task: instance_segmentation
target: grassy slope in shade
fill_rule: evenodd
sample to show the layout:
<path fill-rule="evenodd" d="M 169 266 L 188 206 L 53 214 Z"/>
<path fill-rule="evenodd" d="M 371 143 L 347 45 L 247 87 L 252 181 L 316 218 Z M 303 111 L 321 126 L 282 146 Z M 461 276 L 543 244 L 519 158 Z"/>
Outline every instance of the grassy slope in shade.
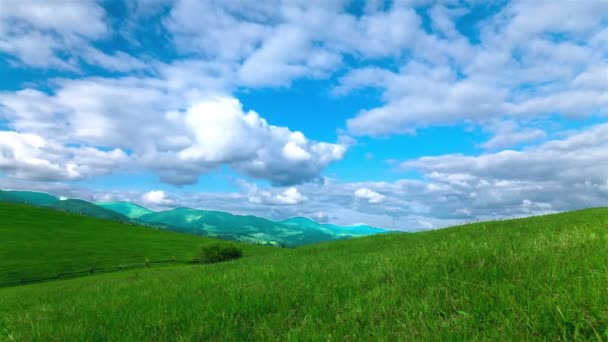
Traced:
<path fill-rule="evenodd" d="M 144 215 L 153 213 L 153 211 L 151 210 L 135 204 L 127 202 L 99 202 L 94 204 L 102 207 L 116 212 L 128 217 L 132 219 L 136 219 Z"/>
<path fill-rule="evenodd" d="M 115 266 L 124 264 L 144 262 L 146 258 L 153 260 L 165 260 L 175 256 L 181 259 L 192 258 L 199 250 L 201 246 L 211 243 L 215 243 L 219 240 L 164 231 L 147 227 L 142 227 L 66 213 L 54 210 L 10 203 L 0 203 L 0 281 L 14 280 L 24 278 L 31 278 L 87 269 L 92 266 Z M 239 244 L 244 251 L 245 256 L 268 252 L 277 248 Z"/>
<path fill-rule="evenodd" d="M 37 192 L 23 191 L 4 191 L 0 190 L 0 201 L 5 201 L 9 202 L 22 203 L 38 206 L 47 206 L 59 200 L 58 198 L 49 194 Z"/>
<path fill-rule="evenodd" d="M 608 209 L 593 209 L 556 215 L 490 223 L 479 223 L 437 231 L 409 234 L 384 234 L 352 240 L 326 243 L 213 265 L 138 270 L 0 290 L 0 339 L 29 340 L 396 340 L 551 340 L 608 338 Z"/>
<path fill-rule="evenodd" d="M 57 201 L 47 207 L 62 211 L 103 219 L 119 221 L 129 221 L 128 217 L 119 213 L 104 208 L 86 201 L 77 199 L 68 199 Z"/>

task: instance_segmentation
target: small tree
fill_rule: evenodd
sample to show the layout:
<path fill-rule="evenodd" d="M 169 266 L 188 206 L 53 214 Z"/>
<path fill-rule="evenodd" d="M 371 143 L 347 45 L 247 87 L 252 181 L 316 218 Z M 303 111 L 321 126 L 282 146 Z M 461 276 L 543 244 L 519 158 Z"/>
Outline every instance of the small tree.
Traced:
<path fill-rule="evenodd" d="M 242 251 L 237 247 L 233 245 L 214 244 L 209 246 L 203 247 L 201 251 L 197 260 L 201 263 L 214 263 L 236 259 L 241 258 L 242 256 Z"/>

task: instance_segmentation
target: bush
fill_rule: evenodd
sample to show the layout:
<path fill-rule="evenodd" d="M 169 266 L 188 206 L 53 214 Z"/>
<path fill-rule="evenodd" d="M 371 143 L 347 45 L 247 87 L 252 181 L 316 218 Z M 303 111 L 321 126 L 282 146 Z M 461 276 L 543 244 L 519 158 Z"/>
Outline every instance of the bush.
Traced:
<path fill-rule="evenodd" d="M 228 245 L 216 244 L 209 246 L 203 247 L 199 256 L 197 260 L 201 263 L 214 263 L 236 259 L 242 258 L 242 251 L 237 247 L 233 245 Z"/>

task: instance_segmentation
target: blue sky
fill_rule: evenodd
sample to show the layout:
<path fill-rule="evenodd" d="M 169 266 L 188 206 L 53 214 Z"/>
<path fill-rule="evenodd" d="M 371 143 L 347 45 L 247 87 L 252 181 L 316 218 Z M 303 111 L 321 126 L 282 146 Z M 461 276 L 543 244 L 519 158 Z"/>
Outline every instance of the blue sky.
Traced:
<path fill-rule="evenodd" d="M 0 3 L 0 188 L 31 189 L 94 200 L 128 200 L 156 209 L 184 206 L 258 215 L 275 219 L 301 215 L 342 224 L 364 223 L 400 230 L 431 229 L 466 221 L 539 214 L 607 204 L 608 196 L 608 63 L 608 3 L 600 1 L 478 1 L 474 0 L 328 1 L 269 0 L 265 2 L 177 0 L 73 1 L 11 0 Z"/>

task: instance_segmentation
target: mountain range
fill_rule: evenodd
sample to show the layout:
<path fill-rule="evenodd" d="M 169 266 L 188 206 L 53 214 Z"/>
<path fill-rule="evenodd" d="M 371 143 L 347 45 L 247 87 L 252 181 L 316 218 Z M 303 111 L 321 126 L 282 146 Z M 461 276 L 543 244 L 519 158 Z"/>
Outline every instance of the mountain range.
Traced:
<path fill-rule="evenodd" d="M 249 215 L 235 215 L 227 212 L 202 210 L 183 207 L 157 212 L 133 203 L 125 202 L 101 202 L 93 203 L 78 199 L 71 199 L 59 198 L 45 193 L 26 191 L 0 191 L 0 201 L 20 203 L 44 207 L 67 212 L 104 219 L 127 222 L 184 233 L 251 243 L 274 245 L 288 247 L 295 247 L 318 242 L 330 241 L 377 234 L 388 233 L 386 230 L 365 225 L 343 226 L 328 224 L 322 224 L 305 217 L 296 217 L 281 221 L 276 221 Z"/>

